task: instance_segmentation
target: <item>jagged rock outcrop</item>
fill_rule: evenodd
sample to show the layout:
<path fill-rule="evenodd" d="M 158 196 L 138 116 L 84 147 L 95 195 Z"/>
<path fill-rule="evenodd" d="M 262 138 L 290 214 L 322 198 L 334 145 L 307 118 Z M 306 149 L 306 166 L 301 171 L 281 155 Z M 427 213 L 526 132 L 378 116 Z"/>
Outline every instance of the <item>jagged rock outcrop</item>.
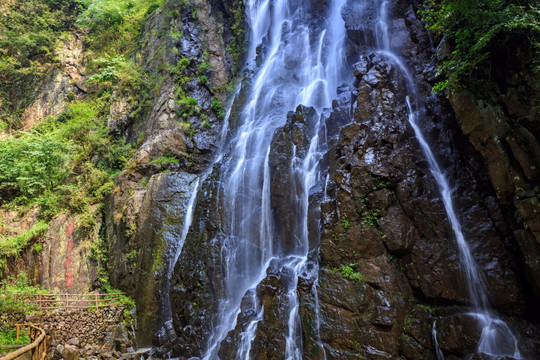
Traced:
<path fill-rule="evenodd" d="M 369 39 L 371 29 L 345 13 L 344 17 L 349 31 L 349 52 L 365 53 L 354 67 L 358 86 L 353 121 L 343 128 L 330 150 L 330 174 L 335 183 L 329 197 L 333 200 L 322 205 L 321 265 L 319 298 L 321 306 L 321 338 L 332 357 L 347 359 L 362 356 L 375 359 L 393 358 L 400 356 L 412 359 L 435 358 L 431 328 L 433 319 L 440 318 L 436 324 L 444 324 L 438 334 L 439 345 L 446 354 L 462 357 L 474 352 L 480 335 L 473 319 L 461 314 L 460 306 L 468 304 L 466 286 L 460 273 L 461 267 L 456 246 L 438 190 L 409 124 L 405 96 L 410 94 L 401 65 L 383 53 L 369 53 L 369 46 L 357 45 L 355 41 Z M 429 60 L 432 53 L 427 36 L 412 7 L 404 1 L 392 5 L 391 17 L 405 17 L 391 22 L 395 36 L 393 40 L 407 60 L 407 66 L 418 84 L 418 98 L 410 98 L 413 110 L 421 109 L 421 125 L 454 188 L 454 196 L 467 239 L 471 244 L 475 257 L 486 275 L 491 301 L 496 308 L 508 315 L 535 314 L 530 305 L 521 261 L 515 252 L 516 243 L 503 209 L 499 205 L 487 178 L 483 177 L 484 165 L 461 134 L 449 107 L 444 101 L 429 94 L 429 81 L 433 79 L 434 67 Z M 519 323 L 515 317 L 511 324 L 520 335 L 523 349 L 530 354 L 537 352 L 535 336 L 530 336 L 535 321 Z M 342 278 L 344 266 L 362 275 L 363 281 Z M 350 104 L 333 109 L 344 117 Z"/>
<path fill-rule="evenodd" d="M 54 116 L 59 114 L 65 107 L 66 103 L 74 99 L 76 96 L 85 92 L 84 80 L 82 74 L 83 70 L 82 42 L 80 34 L 74 32 L 69 39 L 65 40 L 63 46 L 59 49 L 58 54 L 59 66 L 52 68 L 47 78 L 38 86 L 39 92 L 35 94 L 35 98 L 31 104 L 23 111 L 21 120 L 24 130 L 28 131 L 38 122 L 49 116 Z"/>
<path fill-rule="evenodd" d="M 154 85 L 151 98 L 144 99 L 147 103 L 142 115 L 133 116 L 136 105 L 129 101 L 124 94 L 115 93 L 109 117 L 109 125 L 112 131 L 127 135 L 128 140 L 139 145 L 127 169 L 115 179 L 116 190 L 110 198 L 106 219 L 107 236 L 112 284 L 126 291 L 135 298 L 141 314 L 138 338 L 141 344 L 174 347 L 180 346 L 171 327 L 171 317 L 168 293 L 168 278 L 174 264 L 175 241 L 180 241 L 186 210 L 197 180 L 210 164 L 218 147 L 222 116 L 218 105 L 225 99 L 224 87 L 231 79 L 231 56 L 226 50 L 226 42 L 230 41 L 230 25 L 225 19 L 223 4 L 200 0 L 188 4 L 169 1 L 148 19 L 141 37 L 141 47 L 135 57 L 145 70 L 147 76 L 159 80 Z M 206 252 L 197 250 L 192 260 L 201 260 Z M 197 280 L 189 279 L 190 284 L 198 284 Z"/>

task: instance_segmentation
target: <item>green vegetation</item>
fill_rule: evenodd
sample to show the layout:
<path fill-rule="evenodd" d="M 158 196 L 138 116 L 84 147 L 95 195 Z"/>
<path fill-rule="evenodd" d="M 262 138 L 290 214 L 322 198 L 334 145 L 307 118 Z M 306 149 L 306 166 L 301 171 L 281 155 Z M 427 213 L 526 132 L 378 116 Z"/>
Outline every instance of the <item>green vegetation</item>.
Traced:
<path fill-rule="evenodd" d="M 406 331 L 410 330 L 415 322 L 419 319 L 416 317 L 411 313 L 405 320 L 403 326 L 403 330 Z"/>
<path fill-rule="evenodd" d="M 356 281 L 356 282 L 363 283 L 365 282 L 361 273 L 354 271 L 358 264 L 352 263 L 348 265 L 344 265 L 339 268 L 336 269 L 332 269 L 331 272 L 336 273 L 338 273 L 345 278 Z"/>
<path fill-rule="evenodd" d="M 151 161 L 151 163 L 179 163 L 179 159 L 174 157 L 170 157 L 162 156 Z"/>
<path fill-rule="evenodd" d="M 85 40 L 90 48 L 97 53 L 101 54 L 112 49 L 118 54 L 130 54 L 134 49 L 138 37 L 145 21 L 149 15 L 162 5 L 164 1 L 160 0 L 147 1 L 145 0 L 80 0 L 82 10 L 78 17 L 77 22 L 82 28 L 86 29 L 89 33 Z"/>
<path fill-rule="evenodd" d="M 368 214 L 363 217 L 363 223 L 370 227 L 371 227 L 375 226 L 380 218 L 380 210 L 378 209 L 372 209 L 370 210 L 369 210 Z"/>
<path fill-rule="evenodd" d="M 39 310 L 37 306 L 24 300 L 32 296 L 39 294 L 46 294 L 51 292 L 43 290 L 38 287 L 29 285 L 29 281 L 26 273 L 22 272 L 16 277 L 9 277 L 0 284 L 0 313 L 31 313 Z M 102 305 L 107 304 L 111 304 L 111 299 L 113 305 L 124 307 L 124 317 L 131 317 L 130 310 L 135 307 L 135 301 L 127 296 L 119 294 L 121 291 L 113 288 L 107 283 L 103 285 L 101 290 L 107 295 L 101 298 L 98 304 Z M 0 344 L 4 345 L 8 345 L 10 340 L 11 332 L 0 332 Z M 61 305 L 63 301 L 61 297 L 58 301 Z M 91 310 L 97 310 L 94 306 Z"/>
<path fill-rule="evenodd" d="M 461 83 L 470 84 L 476 82 L 482 83 L 491 76 L 492 69 L 499 58 L 508 51 L 512 56 L 525 54 L 517 54 L 513 51 L 522 52 L 522 46 L 533 48 L 533 65 L 537 74 L 540 73 L 540 4 L 534 0 L 426 0 L 424 9 L 420 12 L 432 32 L 448 38 L 452 51 L 440 67 L 440 73 L 444 79 L 434 86 L 434 92 L 444 90 L 447 86 L 451 88 Z"/>
<path fill-rule="evenodd" d="M 237 0 L 233 2 L 234 6 L 229 10 L 232 12 L 231 29 L 232 34 L 234 35 L 227 47 L 227 51 L 231 54 L 233 61 L 233 66 L 232 70 L 233 74 L 237 73 L 242 65 L 247 46 L 246 35 L 247 26 L 245 20 L 245 5 L 244 0 Z"/>
<path fill-rule="evenodd" d="M 21 206 L 28 208 L 39 205 L 41 219 L 49 219 L 66 210 L 77 212 L 83 212 L 89 204 L 101 201 L 112 189 L 112 177 L 121 170 L 132 153 L 130 146 L 125 144 L 122 138 L 114 138 L 107 134 L 106 124 L 103 118 L 105 107 L 96 102 L 79 102 L 68 106 L 59 116 L 49 118 L 39 124 L 30 133 L 19 133 L 15 136 L 8 136 L 0 145 L 0 191 L 3 200 L 2 204 L 10 207 Z"/>
<path fill-rule="evenodd" d="M 37 287 L 29 285 L 29 280 L 26 273 L 22 272 L 16 277 L 9 277 L 0 283 L 0 313 L 32 312 L 37 310 L 36 306 L 23 300 L 29 295 L 33 295 L 47 292 Z"/>
<path fill-rule="evenodd" d="M 346 216 L 344 215 L 342 218 L 342 222 L 344 229 L 348 229 L 350 227 L 350 223 Z"/>
<path fill-rule="evenodd" d="M 16 128 L 20 126 L 20 117 L 25 106 L 29 104 L 35 83 L 44 77 L 51 66 L 57 63 L 56 49 L 66 32 L 71 29 L 75 21 L 78 7 L 78 0 L 15 0 L 0 2 L 0 8 L 2 15 L 0 19 L 0 128 Z"/>
<path fill-rule="evenodd" d="M 214 112 L 216 113 L 217 117 L 221 119 L 225 117 L 226 113 L 226 112 L 222 104 L 219 99 L 215 98 L 212 101 L 211 106 Z"/>
<path fill-rule="evenodd" d="M 49 221 L 61 213 L 71 212 L 78 215 L 78 230 L 84 232 L 95 228 L 100 211 L 93 205 L 101 203 L 112 189 L 114 176 L 124 168 L 135 150 L 118 134 L 112 134 L 106 125 L 112 101 L 118 98 L 127 99 L 130 111 L 127 115 L 133 120 L 145 113 L 149 105 L 150 92 L 154 82 L 134 60 L 137 39 L 147 17 L 162 5 L 163 0 L 146 1 L 142 0 L 12 0 L 0 2 L 0 9 L 3 15 L 0 19 L 0 154 L 0 210 L 15 210 L 23 216 L 31 209 L 38 209 L 38 223 L 23 235 L 0 239 L 0 270 L 8 257 L 16 257 L 31 245 L 37 254 L 43 247 L 36 241 L 47 230 Z M 77 32 L 84 42 L 86 58 L 93 59 L 84 64 L 88 77 L 86 95 L 78 97 L 73 91 L 66 95 L 69 103 L 61 114 L 41 121 L 25 132 L 19 131 L 22 111 L 29 105 L 36 93 L 35 89 L 58 63 L 57 54 L 73 32 Z M 98 248 L 100 244 L 91 244 L 101 262 L 103 257 Z M 103 281 L 107 279 L 102 270 L 99 274 Z"/>
<path fill-rule="evenodd" d="M 0 353 L 4 353 L 10 352 L 15 350 L 8 348 L 3 346 L 16 345 L 24 345 L 30 343 L 30 338 L 26 332 L 22 331 L 19 336 L 19 338 L 17 341 L 16 334 L 16 329 L 14 326 L 12 330 L 6 331 L 0 331 Z"/>
<path fill-rule="evenodd" d="M 38 221 L 32 228 L 25 232 L 20 235 L 12 237 L 5 239 L 0 237 L 0 270 L 2 270 L 5 265 L 6 259 L 8 257 L 15 257 L 33 241 L 43 235 L 48 228 L 49 224 L 43 221 Z M 41 248 L 34 246 L 34 250 L 39 253 L 41 250 Z"/>
<path fill-rule="evenodd" d="M 37 207 L 39 220 L 33 228 L 21 235 L 11 238 L 0 238 L 0 268 L 4 264 L 7 257 L 15 257 L 46 231 L 50 220 L 61 213 L 68 212 L 79 214 L 79 226 L 81 230 L 94 228 L 96 215 L 90 205 L 101 202 L 113 187 L 113 177 L 123 168 L 133 151 L 122 139 L 108 135 L 104 118 L 107 108 L 102 101 L 72 103 L 58 116 L 49 118 L 40 123 L 31 132 L 19 132 L 5 138 L 0 144 L 0 207 L 16 210 L 23 215 L 27 210 Z"/>
<path fill-rule="evenodd" d="M 129 310 L 136 307 L 135 301 L 131 297 L 124 295 L 119 295 L 122 291 L 113 288 L 107 284 L 102 287 L 102 289 L 105 293 L 110 295 L 105 296 L 104 299 L 108 299 L 115 298 L 114 304 L 125 308 L 124 316 L 129 315 Z"/>
<path fill-rule="evenodd" d="M 374 184 L 372 188 L 373 191 L 375 191 L 380 189 L 389 187 L 391 185 L 391 181 L 383 177 L 371 174 L 370 176 Z"/>

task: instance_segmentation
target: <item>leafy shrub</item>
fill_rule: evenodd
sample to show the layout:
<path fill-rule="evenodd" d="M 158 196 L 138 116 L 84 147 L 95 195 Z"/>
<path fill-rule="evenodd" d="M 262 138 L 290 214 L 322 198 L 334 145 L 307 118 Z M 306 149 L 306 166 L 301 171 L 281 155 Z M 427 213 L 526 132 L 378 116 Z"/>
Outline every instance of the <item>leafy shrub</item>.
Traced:
<path fill-rule="evenodd" d="M 120 54 L 126 54 L 131 51 L 147 17 L 163 4 L 164 0 L 145 1 L 147 0 L 81 0 L 82 10 L 77 20 L 78 24 L 89 31 L 86 41 L 91 50 L 101 53 L 107 49 L 113 49 Z"/>
<path fill-rule="evenodd" d="M 71 174 L 66 162 L 72 150 L 71 145 L 58 139 L 52 134 L 39 135 L 27 133 L 20 137 L 9 136 L 0 143 L 0 191 L 5 199 L 15 195 L 23 195 L 27 197 L 35 197 L 49 190 L 53 189 L 61 183 Z"/>
<path fill-rule="evenodd" d="M 437 34 L 446 36 L 452 48 L 451 55 L 440 65 L 440 73 L 444 76 L 444 80 L 435 85 L 434 91 L 442 91 L 448 86 L 452 87 L 463 81 L 477 80 L 482 81 L 489 77 L 491 69 L 491 58 L 501 49 L 510 48 L 521 42 L 528 42 L 540 56 L 540 7 L 538 2 L 529 0 L 426 0 L 424 9 L 420 11 L 430 30 Z M 536 71 L 540 73 L 540 62 L 538 55 L 535 63 Z"/>
<path fill-rule="evenodd" d="M 30 242 L 44 234 L 48 228 L 49 224 L 43 221 L 38 221 L 33 227 L 24 233 L 20 235 L 13 237 L 5 239 L 0 239 L 0 258 L 4 258 L 8 256 L 16 256 L 25 248 L 30 244 Z"/>
<path fill-rule="evenodd" d="M 124 21 L 124 16 L 127 12 L 129 8 L 133 6 L 133 1 L 111 0 L 82 0 L 81 4 L 85 9 L 78 19 L 79 24 L 88 27 L 92 30 L 94 30 L 105 27 L 116 27 Z"/>
<path fill-rule="evenodd" d="M 114 87 L 123 91 L 133 89 L 141 90 L 143 83 L 142 76 L 143 70 L 132 61 L 125 58 L 124 55 L 116 55 L 108 55 L 95 59 L 94 63 L 97 67 L 97 73 L 92 76 L 88 79 L 88 82 L 108 87 L 115 85 Z"/>
<path fill-rule="evenodd" d="M 224 118 L 225 114 L 226 114 L 225 110 L 222 105 L 218 98 L 214 98 L 212 101 L 211 106 L 213 110 L 219 118 Z"/>
<path fill-rule="evenodd" d="M 27 296 L 42 293 L 46 293 L 48 292 L 38 287 L 29 285 L 29 281 L 26 273 L 22 272 L 15 277 L 11 276 L 7 278 L 1 283 L 0 290 L 0 313 L 13 313 L 22 311 L 25 312 L 30 312 L 36 310 L 36 305 L 23 301 Z"/>
<path fill-rule="evenodd" d="M 17 345 L 24 345 L 30 343 L 30 338 L 25 332 L 21 332 L 17 340 L 17 334 L 16 329 L 14 326 L 13 329 L 6 331 L 0 331 L 0 353 L 14 351 L 13 349 L 2 346 Z"/>

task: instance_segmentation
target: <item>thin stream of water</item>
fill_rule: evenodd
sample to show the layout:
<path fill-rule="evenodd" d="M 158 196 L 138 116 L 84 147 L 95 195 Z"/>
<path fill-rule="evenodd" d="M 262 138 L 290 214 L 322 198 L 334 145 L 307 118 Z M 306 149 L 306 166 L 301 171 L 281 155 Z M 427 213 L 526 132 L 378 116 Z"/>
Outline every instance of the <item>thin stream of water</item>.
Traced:
<path fill-rule="evenodd" d="M 487 295 L 487 288 L 482 273 L 475 260 L 468 244 L 464 237 L 459 219 L 453 205 L 451 188 L 418 124 L 419 113 L 411 104 L 409 96 L 407 96 L 406 101 L 409 112 L 408 120 L 413 129 L 427 161 L 432 175 L 437 183 L 441 196 L 458 248 L 465 275 L 465 279 L 471 301 L 475 311 L 471 315 L 477 318 L 482 331 L 477 351 L 494 357 L 505 356 L 511 356 L 517 359 L 521 358 L 516 338 L 505 323 L 489 311 L 489 303 Z M 377 42 L 381 54 L 385 55 L 389 61 L 394 62 L 401 70 L 407 81 L 410 94 L 418 99 L 414 80 L 401 59 L 392 51 L 387 25 L 377 26 Z M 387 24 L 387 0 L 381 3 L 378 24 Z"/>

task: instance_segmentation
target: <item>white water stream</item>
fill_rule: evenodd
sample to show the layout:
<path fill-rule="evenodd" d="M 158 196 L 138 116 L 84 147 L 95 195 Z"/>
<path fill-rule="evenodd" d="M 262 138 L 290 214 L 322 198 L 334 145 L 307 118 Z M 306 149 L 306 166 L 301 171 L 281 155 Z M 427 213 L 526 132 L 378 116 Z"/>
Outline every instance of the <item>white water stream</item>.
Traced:
<path fill-rule="evenodd" d="M 307 271 L 308 255 L 308 210 L 310 190 L 317 184 L 326 189 L 327 178 L 322 178 L 320 161 L 326 150 L 326 139 L 317 138 L 323 124 L 320 118 L 308 133 L 313 134 L 308 150 L 303 157 L 293 157 L 291 169 L 296 187 L 294 197 L 298 209 L 297 220 L 288 240 L 293 245 L 280 243 L 273 221 L 271 197 L 269 160 L 271 140 L 277 129 L 284 125 L 288 113 L 301 104 L 314 107 L 319 113 L 335 99 L 337 86 L 348 81 L 349 68 L 344 53 L 345 26 L 340 11 L 346 0 L 330 0 L 326 14 L 320 14 L 321 9 L 311 9 L 312 4 L 306 0 L 247 0 L 247 10 L 250 26 L 248 57 L 248 68 L 254 69 L 243 106 L 232 130 L 235 134 L 229 143 L 224 142 L 223 148 L 218 157 L 223 172 L 221 187 L 224 199 L 225 222 L 221 233 L 213 241 L 220 244 L 223 273 L 217 288 L 219 298 L 217 311 L 209 320 L 213 326 L 202 359 L 209 360 L 218 359 L 220 344 L 236 326 L 242 303 L 249 303 L 255 314 L 241 333 L 235 359 L 250 359 L 251 344 L 257 333 L 257 327 L 265 313 L 256 294 L 256 287 L 266 276 L 270 263 L 288 274 L 286 288 L 287 332 L 282 335 L 286 346 L 284 359 L 302 359 L 302 331 L 299 317 L 298 280 L 300 274 Z M 489 311 L 486 289 L 479 269 L 463 236 L 458 218 L 453 207 L 450 187 L 417 123 L 418 113 L 406 98 L 409 109 L 409 122 L 413 128 L 438 186 L 460 252 L 466 280 L 474 311 L 471 315 L 477 318 L 482 330 L 478 351 L 495 356 L 510 356 L 521 358 L 515 337 L 504 323 Z M 416 97 L 414 81 L 403 62 L 392 49 L 387 16 L 388 1 L 365 0 L 361 3 L 377 10 L 377 19 L 372 30 L 375 42 L 367 45 L 400 67 L 409 84 L 410 94 Z M 444 356 L 437 352 L 438 360 Z"/>
<path fill-rule="evenodd" d="M 284 125 L 288 113 L 301 104 L 314 107 L 317 111 L 330 106 L 338 85 L 344 82 L 347 72 L 344 48 L 345 28 L 340 13 L 344 0 L 331 1 L 326 14 L 321 14 L 322 9 L 310 9 L 310 2 L 305 0 L 249 0 L 246 5 L 250 26 L 248 58 L 248 67 L 254 68 L 258 55 L 262 58 L 248 86 L 247 97 L 237 120 L 238 128 L 229 148 L 225 146 L 218 158 L 222 163 L 222 192 L 224 197 L 225 227 L 216 241 L 222 250 L 220 256 L 224 274 L 218 286 L 219 298 L 218 310 L 212 320 L 212 329 L 203 359 L 217 359 L 221 342 L 236 325 L 245 294 L 257 314 L 241 332 L 236 359 L 249 359 L 252 341 L 255 337 L 258 323 L 263 318 L 264 308 L 258 308 L 255 289 L 265 277 L 270 263 L 287 273 L 286 300 L 288 314 L 287 327 L 283 340 L 286 344 L 284 359 L 302 359 L 302 338 L 297 290 L 298 276 L 305 271 L 308 252 L 308 201 L 310 188 L 321 182 L 319 164 L 325 150 L 325 139 L 318 139 L 321 121 L 305 126 L 312 126 L 309 132 L 314 135 L 305 156 L 292 158 L 291 172 L 296 184 L 294 197 L 298 211 L 294 225 L 287 244 L 281 243 L 275 231 L 271 202 L 269 157 L 271 140 L 276 130 Z"/>
<path fill-rule="evenodd" d="M 482 272 L 475 260 L 468 244 L 464 237 L 459 219 L 453 205 L 451 188 L 418 124 L 419 111 L 412 106 L 408 95 L 406 100 L 409 113 L 408 121 L 412 127 L 428 163 L 431 173 L 438 185 L 442 201 L 458 247 L 470 299 L 474 309 L 470 315 L 476 318 L 482 330 L 477 352 L 488 354 L 493 357 L 499 357 L 510 356 L 517 359 L 522 359 L 518 347 L 516 338 L 506 324 L 490 311 L 487 289 Z M 394 62 L 401 70 L 407 81 L 410 94 L 415 100 L 418 96 L 414 80 L 401 59 L 396 54 L 392 49 L 388 30 L 387 7 L 389 2 L 385 0 L 381 3 L 378 14 L 377 29 L 376 33 L 378 49 L 390 62 Z M 439 351 L 436 357 L 443 357 L 443 353 Z M 432 330 L 436 333 L 434 326 Z"/>

